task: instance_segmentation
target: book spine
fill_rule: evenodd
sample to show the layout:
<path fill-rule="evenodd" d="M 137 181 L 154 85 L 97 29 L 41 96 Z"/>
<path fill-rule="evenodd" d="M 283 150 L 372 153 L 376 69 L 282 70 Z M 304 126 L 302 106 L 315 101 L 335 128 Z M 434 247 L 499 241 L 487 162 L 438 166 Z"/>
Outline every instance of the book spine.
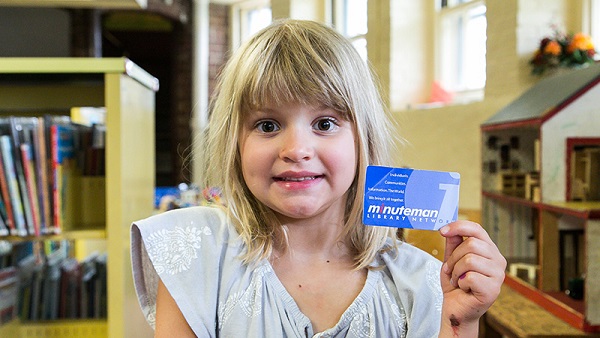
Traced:
<path fill-rule="evenodd" d="M 4 164 L 1 155 L 0 157 L 0 189 L 5 206 L 6 214 L 6 224 L 9 229 L 11 235 L 17 235 L 17 230 L 13 213 L 13 208 L 11 198 L 10 196 L 8 183 L 6 175 L 4 171 Z"/>
<path fill-rule="evenodd" d="M 20 136 L 23 132 L 22 118 L 12 116 L 10 117 L 11 133 L 10 133 L 13 143 L 13 157 L 14 165 L 18 186 L 20 190 L 21 202 L 25 219 L 25 224 L 29 235 L 34 235 L 34 225 L 32 212 L 28 197 L 27 196 L 27 185 L 25 179 L 23 164 L 21 157 L 20 146 L 22 142 L 22 137 Z"/>
<path fill-rule="evenodd" d="M 62 182 L 62 170 L 61 165 L 59 162 L 59 158 L 58 125 L 52 125 L 50 129 L 51 143 L 51 156 L 52 160 L 51 163 L 53 182 L 52 190 L 53 212 L 53 233 L 60 233 L 62 222 L 62 200 L 61 196 Z"/>
<path fill-rule="evenodd" d="M 21 144 L 21 156 L 23 164 L 25 180 L 27 187 L 27 195 L 31 208 L 33 228 L 33 233 L 29 234 L 37 236 L 41 235 L 40 216 L 41 218 L 39 207 L 38 199 L 37 182 L 35 166 L 30 144 L 23 143 L 25 144 Z"/>
<path fill-rule="evenodd" d="M 39 176 L 38 185 L 39 201 L 41 218 L 42 232 L 44 234 L 48 234 L 51 226 L 51 213 L 49 192 L 48 188 L 49 184 L 48 173 L 48 164 L 45 129 L 45 121 L 43 117 L 39 117 L 38 122 L 39 126 L 36 132 L 35 143 L 37 172 Z"/>
<path fill-rule="evenodd" d="M 3 134 L 0 138 L 0 144 L 2 155 L 2 159 L 5 165 L 4 170 L 6 177 L 14 218 L 15 221 L 16 235 L 21 236 L 26 236 L 27 232 L 23 207 L 18 183 L 15 170 L 15 166 L 12 154 L 13 148 L 12 143 L 9 136 Z"/>

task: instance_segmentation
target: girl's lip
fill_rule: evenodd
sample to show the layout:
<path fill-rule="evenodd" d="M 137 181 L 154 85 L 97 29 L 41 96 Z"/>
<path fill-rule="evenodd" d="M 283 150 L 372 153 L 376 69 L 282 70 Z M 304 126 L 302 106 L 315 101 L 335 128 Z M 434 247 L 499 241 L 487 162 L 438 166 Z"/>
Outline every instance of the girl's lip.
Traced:
<path fill-rule="evenodd" d="M 303 182 L 312 180 L 323 177 L 324 175 L 306 171 L 298 172 L 287 171 L 273 177 L 274 181 L 287 182 Z"/>

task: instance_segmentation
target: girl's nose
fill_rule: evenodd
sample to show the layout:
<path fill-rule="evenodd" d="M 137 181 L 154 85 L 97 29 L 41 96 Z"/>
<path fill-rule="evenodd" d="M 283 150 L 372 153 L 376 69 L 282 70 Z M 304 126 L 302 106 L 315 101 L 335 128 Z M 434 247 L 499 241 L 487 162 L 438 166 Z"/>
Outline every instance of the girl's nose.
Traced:
<path fill-rule="evenodd" d="M 297 162 L 309 160 L 314 156 L 314 149 L 309 135 L 300 130 L 290 129 L 284 132 L 286 133 L 282 139 L 282 144 L 280 150 L 280 158 L 286 161 Z"/>

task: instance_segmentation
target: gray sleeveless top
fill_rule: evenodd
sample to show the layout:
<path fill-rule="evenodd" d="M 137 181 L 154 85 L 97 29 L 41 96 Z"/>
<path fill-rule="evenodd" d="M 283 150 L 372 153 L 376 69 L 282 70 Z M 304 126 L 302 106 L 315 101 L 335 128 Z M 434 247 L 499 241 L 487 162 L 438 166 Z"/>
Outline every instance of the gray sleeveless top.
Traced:
<path fill-rule="evenodd" d="M 131 230 L 133 275 L 139 303 L 150 325 L 154 328 L 157 285 L 160 278 L 167 288 L 197 337 L 420 337 L 437 337 L 440 325 L 442 298 L 439 277 L 441 262 L 428 254 L 406 243 L 399 244 L 397 254 L 390 252 L 379 254 L 378 263 L 384 268 L 369 270 L 363 289 L 335 326 L 322 332 L 313 332 L 309 318 L 304 315 L 278 278 L 267 260 L 260 261 L 253 265 L 242 264 L 239 257 L 246 248 L 222 209 L 208 207 L 192 207 L 166 212 L 134 223 Z"/>

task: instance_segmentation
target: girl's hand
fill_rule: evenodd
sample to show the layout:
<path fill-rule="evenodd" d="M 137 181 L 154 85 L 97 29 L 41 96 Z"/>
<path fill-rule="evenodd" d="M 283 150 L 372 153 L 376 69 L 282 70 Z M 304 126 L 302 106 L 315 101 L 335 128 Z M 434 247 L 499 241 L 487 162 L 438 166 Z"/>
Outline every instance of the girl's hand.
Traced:
<path fill-rule="evenodd" d="M 501 254 L 484 229 L 478 224 L 473 222 L 460 220 L 449 224 L 440 229 L 441 235 L 447 238 L 444 259 L 441 274 L 441 284 L 444 297 L 442 313 L 442 330 L 450 328 L 455 336 L 463 336 L 457 332 L 465 333 L 477 328 L 479 319 L 493 303 L 499 294 L 505 276 L 506 260 Z"/>

